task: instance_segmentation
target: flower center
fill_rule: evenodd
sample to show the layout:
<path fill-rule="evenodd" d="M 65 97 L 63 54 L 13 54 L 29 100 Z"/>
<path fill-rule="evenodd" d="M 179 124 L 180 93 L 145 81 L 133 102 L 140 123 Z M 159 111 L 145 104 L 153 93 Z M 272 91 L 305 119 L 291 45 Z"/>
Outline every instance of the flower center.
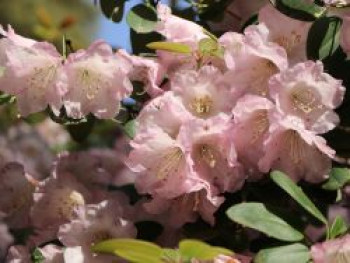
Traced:
<path fill-rule="evenodd" d="M 182 161 L 184 156 L 182 150 L 178 147 L 174 147 L 162 156 L 156 168 L 156 177 L 159 179 L 164 179 L 168 177 L 171 173 L 175 173 L 177 172 Z"/>
<path fill-rule="evenodd" d="M 287 53 L 290 54 L 290 53 L 295 46 L 301 43 L 301 35 L 297 33 L 297 32 L 293 30 L 289 36 L 290 37 L 282 36 L 281 36 L 275 39 L 274 42 L 275 42 L 281 46 L 284 47 Z"/>
<path fill-rule="evenodd" d="M 251 92 L 253 92 L 253 94 L 259 95 L 265 97 L 268 95 L 268 81 L 271 76 L 278 72 L 278 68 L 277 67 L 274 63 L 269 60 L 264 59 L 256 63 L 252 68 L 251 83 L 250 88 L 251 86 Z"/>
<path fill-rule="evenodd" d="M 95 72 L 86 68 L 84 68 L 79 70 L 79 77 L 80 83 L 83 87 L 83 91 L 85 94 L 87 99 L 89 100 L 93 100 L 97 96 L 101 89 L 102 88 L 108 88 L 110 87 L 110 83 L 102 78 L 102 75 Z"/>
<path fill-rule="evenodd" d="M 199 146 L 199 155 L 202 161 L 203 160 L 210 168 L 214 168 L 215 167 L 217 162 L 216 158 L 216 154 L 214 150 L 209 145 L 205 144 Z"/>
<path fill-rule="evenodd" d="M 269 126 L 269 122 L 267 110 L 258 110 L 254 115 L 252 122 L 253 122 L 253 131 L 252 138 L 250 142 L 252 144 L 254 143 L 268 130 Z"/>
<path fill-rule="evenodd" d="M 31 89 L 31 95 L 35 98 L 39 98 L 45 95 L 47 89 L 53 82 L 56 76 L 57 70 L 57 66 L 53 64 L 48 65 L 50 66 L 42 67 L 35 67 L 34 66 L 33 71 L 28 80 L 28 84 L 30 89 Z"/>
<path fill-rule="evenodd" d="M 209 95 L 205 95 L 205 96 L 195 98 L 192 102 L 191 101 L 190 107 L 196 114 L 202 117 L 203 117 L 209 114 L 212 109 L 213 103 L 213 102 Z"/>
<path fill-rule="evenodd" d="M 85 204 L 85 202 L 83 196 L 78 192 L 73 190 L 71 191 L 64 191 L 64 193 L 62 193 L 62 197 L 57 201 L 59 201 L 57 205 L 57 211 L 58 215 L 62 218 L 69 219 L 72 215 L 75 207 L 76 208 L 77 207 Z"/>
<path fill-rule="evenodd" d="M 317 108 L 321 108 L 324 106 L 320 104 L 319 104 L 317 99 L 315 95 L 312 91 L 311 89 L 307 88 L 297 88 L 292 91 L 290 96 L 292 104 L 294 108 L 294 110 L 299 110 L 306 114 L 310 113 Z"/>

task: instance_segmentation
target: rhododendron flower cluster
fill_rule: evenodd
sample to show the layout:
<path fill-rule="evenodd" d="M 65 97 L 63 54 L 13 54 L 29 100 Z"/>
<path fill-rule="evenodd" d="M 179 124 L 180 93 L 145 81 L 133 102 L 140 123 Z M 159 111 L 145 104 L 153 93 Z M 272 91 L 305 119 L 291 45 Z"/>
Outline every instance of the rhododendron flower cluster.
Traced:
<path fill-rule="evenodd" d="M 19 115 L 30 122 L 33 115 L 47 113 L 54 122 L 64 125 L 75 140 L 86 132 L 96 132 L 90 126 L 104 122 L 122 126 L 130 140 L 115 132 L 115 149 L 89 149 L 81 142 L 81 151 L 62 151 L 55 157 L 48 149 L 58 142 L 67 143 L 67 132 L 44 122 L 33 135 L 30 126 L 18 124 L 0 140 L 0 261 L 25 263 L 42 258 L 34 262 L 79 263 L 142 261 L 142 253 L 147 254 L 145 262 L 151 262 L 153 256 L 160 262 L 175 263 L 249 263 L 257 249 L 264 249 L 254 262 L 269 263 L 266 258 L 279 258 L 279 254 L 265 246 L 238 246 L 235 241 L 250 242 L 261 235 L 254 231 L 250 232 L 217 216 L 225 211 L 229 219 L 241 225 L 253 228 L 285 242 L 301 242 L 289 245 L 303 255 L 304 263 L 312 259 L 314 263 L 350 262 L 349 234 L 345 223 L 335 216 L 332 226 L 297 184 L 323 184 L 323 190 L 338 190 L 337 201 L 345 202 L 346 191 L 341 190 L 350 180 L 350 172 L 342 170 L 337 175 L 332 166 L 335 161 L 349 166 L 349 159 L 337 156 L 334 144 L 327 141 L 337 127 L 347 133 L 348 127 L 339 126 L 347 99 L 345 86 L 349 84 L 327 63 L 333 63 L 332 58 L 310 59 L 310 32 L 315 30 L 318 17 L 329 9 L 348 4 L 340 1 L 325 1 L 317 7 L 322 11 L 315 14 L 307 13 L 307 19 L 293 19 L 301 13 L 288 16 L 288 10 L 295 7 L 291 4 L 283 14 L 274 4 L 246 6 L 247 2 L 237 1 L 233 9 L 240 11 L 241 19 L 258 6 L 256 23 L 247 23 L 240 32 L 233 29 L 216 36 L 197 23 L 175 16 L 167 5 L 157 2 L 151 10 L 157 17 L 153 30 L 162 37 L 162 41 L 149 43 L 147 47 L 155 50 L 155 54 L 133 55 L 122 49 L 114 50 L 105 40 L 97 40 L 84 49 L 66 51 L 61 54 L 54 45 L 44 41 L 37 41 L 17 35 L 11 26 L 0 28 L 0 95 L 14 102 Z M 255 201 L 270 195 L 260 190 L 270 178 L 308 212 L 325 225 L 327 242 L 309 233 L 317 232 L 307 216 L 298 211 L 289 217 L 299 217 L 295 224 L 304 229 L 305 235 L 270 212 L 283 206 L 295 209 L 296 204 L 284 199 L 279 203 L 266 206 Z M 321 43 L 320 53 L 327 49 L 344 59 L 350 54 L 350 16 L 344 11 L 338 26 L 337 49 L 329 48 L 328 31 Z M 181 246 L 180 240 L 191 236 L 191 227 L 199 222 L 199 228 L 212 230 L 192 236 L 243 251 L 244 256 L 216 246 L 215 253 L 193 251 Z M 128 242 L 133 239 L 147 239 L 175 249 L 162 249 L 150 244 L 140 252 Z M 150 222 L 161 228 L 161 233 L 152 238 L 143 236 L 142 228 Z M 254 204 L 254 211 L 237 213 L 239 207 L 226 208 L 234 203 Z M 305 8 L 314 1 L 298 1 L 297 7 Z M 122 240 L 128 245 L 113 248 L 113 241 Z M 261 227 L 259 219 L 268 218 Z M 26 230 L 25 238 L 17 237 Z M 268 229 L 277 226 L 271 234 Z M 142 85 L 143 93 L 136 89 Z M 215 240 L 221 235 L 224 241 Z M 191 255 L 181 255 L 184 250 Z M 95 137 L 92 145 L 98 144 Z M 74 150 L 75 145 L 66 147 Z"/>

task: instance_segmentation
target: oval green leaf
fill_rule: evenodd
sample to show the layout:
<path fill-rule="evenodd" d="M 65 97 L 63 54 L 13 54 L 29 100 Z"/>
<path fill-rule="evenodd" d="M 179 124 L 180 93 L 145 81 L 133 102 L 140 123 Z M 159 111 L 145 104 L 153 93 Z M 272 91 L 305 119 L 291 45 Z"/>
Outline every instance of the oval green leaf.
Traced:
<path fill-rule="evenodd" d="M 314 22 L 309 31 L 307 41 L 307 55 L 309 59 L 318 60 L 318 59 L 322 60 L 333 55 L 338 48 L 339 48 L 340 30 L 342 24 L 342 20 L 337 17 L 323 17 Z"/>
<path fill-rule="evenodd" d="M 321 17 L 326 14 L 327 8 L 323 7 L 322 7 L 314 3 L 310 3 L 304 0 L 270 0 L 271 4 L 282 13 L 290 17 L 298 20 L 307 21 L 313 21 Z"/>
<path fill-rule="evenodd" d="M 330 176 L 328 180 L 325 184 L 323 184 L 322 188 L 326 190 L 335 191 L 342 188 L 348 183 L 350 182 L 350 170 L 347 168 L 333 168 L 330 174 Z"/>
<path fill-rule="evenodd" d="M 162 248 L 150 242 L 140 240 L 130 239 L 113 239 L 111 240 L 104 241 L 95 245 L 91 248 L 93 252 L 98 253 L 107 253 L 116 255 L 131 262 L 138 263 L 161 263 Z"/>
<path fill-rule="evenodd" d="M 170 52 L 188 54 L 192 52 L 192 51 L 191 47 L 185 44 L 180 43 L 168 42 L 162 41 L 158 41 L 160 42 L 152 42 L 146 45 L 147 48 L 155 50 L 161 50 Z"/>
<path fill-rule="evenodd" d="M 348 229 L 348 226 L 344 220 L 341 216 L 337 216 L 334 221 L 329 231 L 329 238 L 332 239 L 333 239 L 346 233 Z"/>
<path fill-rule="evenodd" d="M 263 204 L 259 203 L 243 203 L 234 206 L 227 210 L 226 213 L 230 219 L 242 225 L 255 229 L 264 233 L 267 235 L 280 240 L 293 242 L 294 241 L 299 241 L 304 238 L 303 234 L 293 228 L 287 223 L 283 220 L 275 215 L 269 212 Z"/>
<path fill-rule="evenodd" d="M 153 31 L 156 25 L 157 21 L 157 14 L 154 8 L 143 4 L 139 4 L 139 5 L 134 6 L 129 12 L 126 20 L 128 24 L 132 29 L 138 33 L 149 33 Z"/>
<path fill-rule="evenodd" d="M 309 262 L 310 258 L 310 253 L 307 247 L 301 244 L 294 244 L 292 245 L 284 246 L 273 248 L 261 250 L 257 255 L 254 260 L 254 263 L 305 263 Z"/>
<path fill-rule="evenodd" d="M 294 183 L 290 178 L 283 173 L 278 171 L 275 171 L 271 173 L 271 177 L 273 181 L 285 191 L 296 201 L 307 211 L 315 217 L 325 224 L 328 224 L 327 220 L 324 216 L 306 195 L 301 188 Z"/>
<path fill-rule="evenodd" d="M 188 240 L 184 240 L 179 243 L 179 250 L 183 258 L 184 258 L 188 260 L 194 259 L 203 260 L 211 260 L 221 254 L 229 255 L 233 255 L 234 253 L 233 252 L 229 250 L 224 248 L 211 246 L 202 241 L 194 240 L 186 239 Z"/>
<path fill-rule="evenodd" d="M 121 21 L 123 17 L 125 1 L 123 0 L 100 0 L 100 5 L 102 13 L 109 19 L 117 23 Z"/>
<path fill-rule="evenodd" d="M 128 121 L 123 127 L 123 130 L 126 135 L 131 139 L 133 139 L 136 133 L 136 120 L 132 120 Z"/>

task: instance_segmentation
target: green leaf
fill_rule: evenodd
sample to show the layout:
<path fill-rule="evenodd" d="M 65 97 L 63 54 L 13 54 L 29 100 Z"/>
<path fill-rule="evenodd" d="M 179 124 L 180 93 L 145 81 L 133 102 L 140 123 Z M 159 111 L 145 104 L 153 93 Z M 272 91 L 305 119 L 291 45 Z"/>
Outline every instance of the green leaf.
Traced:
<path fill-rule="evenodd" d="M 31 256 L 32 262 L 35 263 L 40 263 L 44 262 L 45 258 L 42 254 L 38 248 L 35 248 L 32 253 Z"/>
<path fill-rule="evenodd" d="M 274 182 L 278 185 L 285 191 L 296 201 L 306 210 L 315 217 L 325 224 L 328 224 L 327 220 L 324 216 L 306 195 L 301 188 L 296 185 L 290 178 L 283 173 L 278 171 L 275 171 L 271 173 L 271 177 Z"/>
<path fill-rule="evenodd" d="M 333 223 L 329 231 L 329 238 L 332 239 L 333 239 L 344 234 L 345 234 L 348 229 L 348 227 L 346 223 L 342 217 L 341 216 L 337 216 L 333 222 Z"/>
<path fill-rule="evenodd" d="M 323 7 L 320 6 L 314 3 L 310 3 L 304 0 L 270 0 L 271 4 L 282 13 L 290 17 L 298 20 L 307 21 L 313 21 L 325 15 L 327 8 Z"/>
<path fill-rule="evenodd" d="M 307 54 L 309 59 L 319 60 L 318 59 L 322 60 L 333 55 L 338 48 L 339 48 L 340 30 L 342 24 L 342 20 L 337 17 L 322 17 L 314 22 L 309 31 L 307 41 Z"/>
<path fill-rule="evenodd" d="M 126 19 L 128 24 L 132 29 L 138 33 L 148 33 L 153 31 L 155 26 L 157 22 L 157 14 L 154 8 L 143 4 L 139 4 L 139 5 L 134 6 L 129 12 Z"/>
<path fill-rule="evenodd" d="M 230 219 L 242 225 L 261 231 L 267 235 L 283 241 L 299 241 L 303 239 L 303 234 L 293 228 L 287 223 L 283 220 L 275 215 L 269 212 L 263 204 L 259 203 L 243 203 L 234 206 L 227 210 L 226 213 Z"/>
<path fill-rule="evenodd" d="M 118 23 L 121 22 L 121 21 L 123 17 L 125 1 L 123 0 L 100 0 L 100 5 L 102 12 L 106 17 L 114 22 Z"/>
<path fill-rule="evenodd" d="M 126 135 L 131 139 L 133 139 L 135 135 L 136 131 L 136 122 L 135 120 L 131 120 L 129 121 L 123 126 L 123 130 Z"/>
<path fill-rule="evenodd" d="M 9 103 L 13 103 L 15 101 L 15 97 L 11 95 L 4 93 L 0 92 L 0 105 L 6 104 Z"/>
<path fill-rule="evenodd" d="M 350 182 L 350 170 L 347 168 L 333 168 L 330 174 L 330 176 L 328 180 L 322 187 L 323 189 L 333 191 L 338 190 L 342 188 L 348 183 Z"/>
<path fill-rule="evenodd" d="M 161 259 L 165 262 L 183 262 L 183 259 L 181 253 L 180 254 L 179 250 L 173 249 L 168 249 L 166 248 L 162 250 L 162 252 Z"/>
<path fill-rule="evenodd" d="M 181 53 L 188 54 L 192 52 L 192 51 L 191 47 L 185 44 L 180 43 L 168 42 L 160 41 L 158 42 L 152 42 L 146 45 L 149 49 L 160 50 L 172 52 L 177 53 Z"/>
<path fill-rule="evenodd" d="M 221 254 L 230 255 L 231 255 L 235 254 L 231 251 L 227 249 L 219 247 L 214 247 L 209 245 L 204 242 L 196 240 L 186 239 L 188 240 L 184 240 L 179 243 L 179 250 L 181 255 L 187 260 L 195 259 L 202 260 L 211 260 Z"/>
<path fill-rule="evenodd" d="M 138 263 L 161 263 L 161 257 L 163 252 L 161 247 L 150 242 L 140 240 L 132 239 L 113 239 L 111 240 L 104 241 L 95 245 L 91 248 L 93 252 L 98 253 L 108 253 L 116 255 L 131 262 Z"/>
<path fill-rule="evenodd" d="M 261 250 L 256 256 L 254 260 L 254 263 L 305 263 L 309 262 L 310 258 L 310 253 L 307 247 L 301 244 L 294 244 L 290 245 Z"/>

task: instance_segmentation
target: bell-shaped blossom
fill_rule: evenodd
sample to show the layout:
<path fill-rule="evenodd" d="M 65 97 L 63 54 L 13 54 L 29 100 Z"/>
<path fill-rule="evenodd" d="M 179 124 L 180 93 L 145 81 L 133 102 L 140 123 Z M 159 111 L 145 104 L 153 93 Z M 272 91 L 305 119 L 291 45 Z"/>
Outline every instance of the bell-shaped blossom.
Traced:
<path fill-rule="evenodd" d="M 184 147 L 176 140 L 172 138 L 161 129 L 156 126 L 153 126 L 139 134 L 130 143 L 133 149 L 130 153 L 127 164 L 131 170 L 139 174 L 136 180 L 136 187 L 140 193 L 156 194 L 169 199 L 179 196 L 185 193 L 194 191 L 197 187 L 197 183 L 198 179 L 193 171 L 191 160 L 186 156 Z"/>
<path fill-rule="evenodd" d="M 143 82 L 145 91 L 152 97 L 156 97 L 164 92 L 160 87 L 160 85 L 164 77 L 165 73 L 163 66 L 157 60 L 149 58 L 138 56 L 130 55 L 124 50 L 118 50 L 117 53 L 118 54 L 132 65 L 129 76 L 131 80 L 135 81 L 139 81 Z"/>
<path fill-rule="evenodd" d="M 350 235 L 345 235 L 343 237 L 321 243 L 314 244 L 311 248 L 311 255 L 314 263 L 342 263 L 349 262 L 350 256 Z"/>
<path fill-rule="evenodd" d="M 120 101 L 130 95 L 132 91 L 132 85 L 127 75 L 129 73 L 130 67 L 126 60 L 113 53 L 112 49 L 106 42 L 99 40 L 92 43 L 87 50 L 81 50 L 69 55 L 63 69 L 67 78 L 67 92 L 64 98 L 64 105 L 68 116 L 77 119 L 82 118 L 92 112 L 97 117 L 103 119 L 113 118 L 119 112 L 120 106 Z"/>
<path fill-rule="evenodd" d="M 205 119 L 215 116 L 222 112 L 224 113 L 231 114 L 232 107 L 236 100 L 230 89 L 229 85 L 226 83 L 226 79 L 218 69 L 212 66 L 204 66 L 199 71 L 191 70 L 187 70 L 179 71 L 171 80 L 171 89 L 181 100 L 186 109 L 195 117 Z"/>
<path fill-rule="evenodd" d="M 324 71 L 322 63 L 316 62 L 308 61 L 304 63 L 300 63 L 289 69 L 278 74 L 271 78 L 270 83 L 270 89 L 271 97 L 275 100 L 277 109 L 285 114 L 297 116 L 304 120 L 306 128 L 319 133 L 324 133 L 334 128 L 339 122 L 339 116 L 332 110 L 341 104 L 345 90 L 340 80 L 335 79 Z"/>
<path fill-rule="evenodd" d="M 274 108 L 274 104 L 266 98 L 252 95 L 246 95 L 239 100 L 233 110 L 234 123 L 231 134 L 238 156 L 238 161 L 242 164 L 249 179 L 254 180 L 259 179 L 263 175 L 259 170 L 257 161 L 264 155 L 264 141 L 269 133 L 269 112 Z"/>
<path fill-rule="evenodd" d="M 344 51 L 347 53 L 348 57 L 350 57 L 350 15 L 349 15 L 342 17 L 343 22 L 342 23 L 342 24 L 340 36 L 340 44 Z"/>
<path fill-rule="evenodd" d="M 9 163 L 0 170 L 0 182 L 1 180 L 0 189 L 1 194 L 0 203 L 0 212 L 4 214 L 3 220 L 11 227 L 16 228 L 20 228 L 27 227 L 30 223 L 29 214 L 30 208 L 33 202 L 32 194 L 33 194 L 35 187 L 37 183 L 32 177 L 24 172 L 23 166 L 17 163 Z"/>
<path fill-rule="evenodd" d="M 6 225 L 0 222 L 0 261 L 4 260 L 5 255 L 6 256 L 8 248 L 13 242 L 13 238 L 9 232 L 9 231 Z"/>
<path fill-rule="evenodd" d="M 77 209 L 75 213 L 75 217 L 68 223 L 61 226 L 58 233 L 58 238 L 62 244 L 68 247 L 81 247 L 85 258 L 94 257 L 90 250 L 91 245 L 110 239 L 117 238 L 136 238 L 136 229 L 132 223 L 128 221 L 122 203 L 127 202 L 126 198 L 122 198 L 119 200 L 116 198 L 112 200 L 107 200 L 95 205 L 89 205 Z M 102 260 L 105 256 L 103 255 L 97 255 L 95 260 Z"/>
<path fill-rule="evenodd" d="M 171 14 L 171 9 L 167 6 L 163 4 L 157 4 L 157 10 L 158 18 L 159 20 L 154 30 L 159 33 L 165 37 L 167 41 L 172 42 L 178 42 L 187 44 L 193 46 L 191 47 L 196 47 L 198 42 L 202 39 L 208 37 L 205 33 L 203 28 L 197 24 L 191 21 L 186 20 Z"/>
<path fill-rule="evenodd" d="M 38 243 L 54 239 L 57 230 L 60 225 L 67 222 L 73 218 L 74 212 L 75 209 L 84 205 L 95 201 L 94 197 L 94 193 L 90 191 L 73 176 L 74 175 L 66 174 L 54 175 L 39 184 L 34 194 L 34 203 L 31 210 L 31 216 L 34 227 L 38 230 L 39 234 Z M 41 230 L 45 232 L 45 235 L 40 235 Z M 48 240 L 39 240 L 42 238 L 46 239 Z"/>
<path fill-rule="evenodd" d="M 303 179 L 312 183 L 317 183 L 327 179 L 331 168 L 331 159 L 335 156 L 335 151 L 327 146 L 325 139 L 305 129 L 303 122 L 298 117 L 281 115 L 276 112 L 270 115 L 270 134 L 264 144 L 264 148 L 265 152 L 263 157 L 259 160 L 259 167 L 262 172 L 266 173 L 270 170 L 280 170 L 286 174 L 295 181 Z"/>
<path fill-rule="evenodd" d="M 239 96 L 246 94 L 253 94 L 268 97 L 268 82 L 271 76 L 287 68 L 288 64 L 287 55 L 284 48 L 275 43 L 269 41 L 269 29 L 263 24 L 258 25 L 252 25 L 245 29 L 244 35 L 231 32 L 224 34 L 219 40 L 220 44 L 225 48 L 224 57 L 227 66 L 229 70 L 226 73 L 228 82 Z"/>
<path fill-rule="evenodd" d="M 143 130 L 147 129 L 151 126 L 156 126 L 160 128 L 170 136 L 173 138 L 176 138 L 179 132 L 181 126 L 192 118 L 192 116 L 187 110 L 184 106 L 179 98 L 175 96 L 172 91 L 168 91 L 162 95 L 152 100 L 145 106 L 143 108 L 140 113 L 136 119 L 137 123 L 136 127 L 136 133 L 142 132 Z"/>
<path fill-rule="evenodd" d="M 308 32 L 310 28 L 312 23 L 298 20 L 289 17 L 283 14 L 270 4 L 268 4 L 260 10 L 259 13 L 259 22 L 264 24 L 268 27 L 269 31 L 269 41 L 277 43 L 285 49 L 287 53 L 290 64 L 295 64 L 295 63 L 304 61 L 307 59 L 306 52 L 306 43 Z"/>
<path fill-rule="evenodd" d="M 12 32 L 7 33 L 9 40 L 5 39 L 0 39 L 0 56 L 5 68 L 4 73 L 0 78 L 0 90 L 9 94 L 16 96 L 18 108 L 21 115 L 26 116 L 29 114 L 42 111 L 49 105 L 56 111 L 62 106 L 62 98 L 66 91 L 64 85 L 61 72 L 62 66 L 62 57 L 53 45 L 46 42 L 36 42 L 33 44 L 31 40 L 24 39 L 16 35 Z"/>
<path fill-rule="evenodd" d="M 233 142 L 230 138 L 231 120 L 227 115 L 222 114 L 207 120 L 198 119 L 187 123 L 181 128 L 180 135 L 180 139 L 185 147 L 187 152 L 194 163 L 195 172 L 202 178 L 212 184 L 220 190 L 220 192 L 234 192 L 241 188 L 244 182 L 245 178 L 242 167 L 237 161 L 237 156 Z"/>
<path fill-rule="evenodd" d="M 202 188 L 197 191 L 184 194 L 176 198 L 167 200 L 160 196 L 156 196 L 149 202 L 144 204 L 144 209 L 150 214 L 155 216 L 154 220 L 160 222 L 166 228 L 170 227 L 174 229 L 181 228 L 184 224 L 196 221 L 199 216 L 205 221 L 214 226 L 215 220 L 214 214 L 223 202 L 225 198 L 216 196 L 216 190 L 212 188 L 207 184 L 202 184 Z"/>

